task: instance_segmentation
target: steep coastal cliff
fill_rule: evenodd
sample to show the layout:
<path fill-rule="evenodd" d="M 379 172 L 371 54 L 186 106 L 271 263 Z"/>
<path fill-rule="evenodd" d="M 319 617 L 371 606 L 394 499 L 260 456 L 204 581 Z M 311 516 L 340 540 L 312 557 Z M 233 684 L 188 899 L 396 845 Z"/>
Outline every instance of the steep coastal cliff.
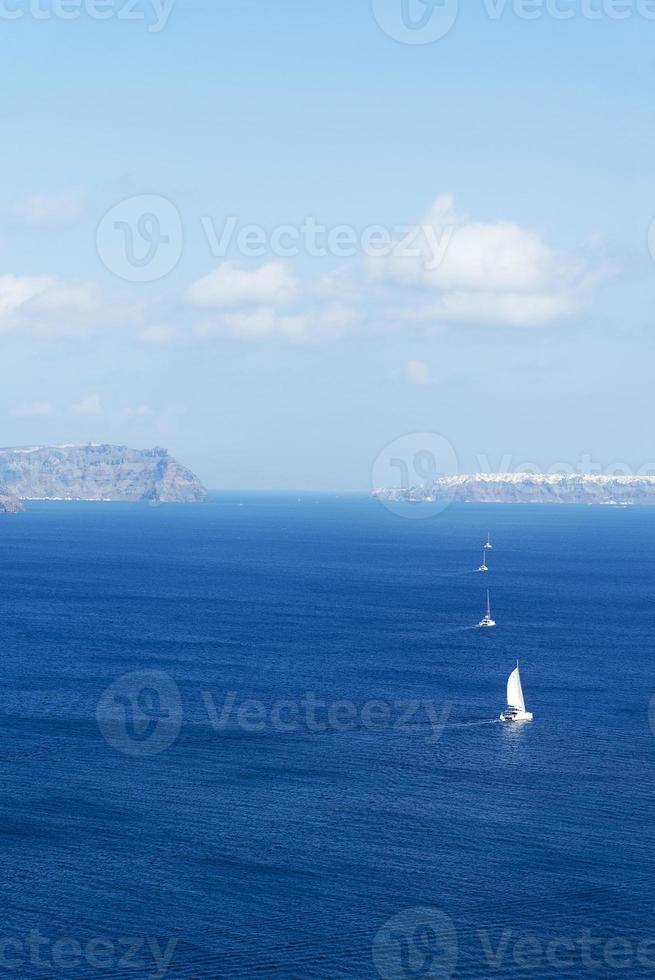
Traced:
<path fill-rule="evenodd" d="M 195 475 L 171 457 L 165 449 L 136 450 L 121 446 L 87 444 L 59 446 L 0 449 L 0 482 L 7 496 L 7 506 L 3 509 L 11 509 L 12 501 L 20 507 L 19 500 L 46 499 L 174 502 L 202 502 L 207 496 L 206 489 Z"/>
<path fill-rule="evenodd" d="M 10 494 L 6 487 L 0 486 L 0 513 L 16 513 L 22 510 L 23 508 L 18 498 Z"/>
<path fill-rule="evenodd" d="M 404 501 L 418 504 L 443 500 L 470 503 L 532 503 L 555 504 L 655 505 L 655 476 L 630 476 L 499 473 L 446 477 L 408 490 L 398 489 L 377 489 L 373 495 L 383 500 Z"/>

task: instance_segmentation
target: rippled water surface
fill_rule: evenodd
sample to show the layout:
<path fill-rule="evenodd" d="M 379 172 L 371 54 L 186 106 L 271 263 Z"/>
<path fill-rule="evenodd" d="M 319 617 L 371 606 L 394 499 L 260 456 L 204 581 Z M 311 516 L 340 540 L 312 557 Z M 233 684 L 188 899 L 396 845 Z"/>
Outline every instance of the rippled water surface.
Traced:
<path fill-rule="evenodd" d="M 649 704 L 655 689 L 655 513 L 637 508 L 452 507 L 435 520 L 403 520 L 362 497 L 214 497 L 207 506 L 161 508 L 33 503 L 25 514 L 0 520 L 0 618 L 2 629 L 0 708 L 1 973 L 25 976 L 156 976 L 203 977 L 422 977 L 651 976 L 655 974 L 654 787 L 655 739 L 649 725 Z M 518 657 L 533 724 L 511 728 L 494 721 L 504 705 L 506 680 Z M 489 584 L 498 630 L 476 630 Z M 487 530 L 494 536 L 489 575 L 476 575 Z M 405 702 L 424 704 L 409 719 Z"/>

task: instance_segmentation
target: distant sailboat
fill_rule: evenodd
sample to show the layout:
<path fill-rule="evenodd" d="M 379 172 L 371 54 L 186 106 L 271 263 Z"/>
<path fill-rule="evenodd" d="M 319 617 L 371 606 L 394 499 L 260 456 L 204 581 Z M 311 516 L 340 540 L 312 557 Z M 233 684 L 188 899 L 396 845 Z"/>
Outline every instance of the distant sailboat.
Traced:
<path fill-rule="evenodd" d="M 526 711 L 526 707 L 524 697 L 520 675 L 519 665 L 517 661 L 517 666 L 508 679 L 507 690 L 507 708 L 500 716 L 500 720 L 504 722 L 508 722 L 529 721 L 533 720 L 533 714 Z"/>
<path fill-rule="evenodd" d="M 490 594 L 487 590 L 487 607 L 485 616 L 479 624 L 480 627 L 485 628 L 492 628 L 497 626 L 496 622 L 492 618 L 491 611 L 490 598 Z"/>
<path fill-rule="evenodd" d="M 483 551 L 482 562 L 481 566 L 478 568 L 478 572 L 480 572 L 485 573 L 489 571 L 489 568 L 486 563 L 486 557 L 484 552 Z"/>
<path fill-rule="evenodd" d="M 487 542 L 484 546 L 485 550 L 489 550 L 493 549 L 493 545 L 491 541 L 490 533 L 489 532 Z"/>

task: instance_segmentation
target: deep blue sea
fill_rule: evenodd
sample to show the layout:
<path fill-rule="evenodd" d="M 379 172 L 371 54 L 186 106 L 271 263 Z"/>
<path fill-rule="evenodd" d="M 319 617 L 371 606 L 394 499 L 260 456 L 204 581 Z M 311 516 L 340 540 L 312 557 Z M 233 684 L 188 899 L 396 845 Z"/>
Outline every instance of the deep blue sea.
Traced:
<path fill-rule="evenodd" d="M 655 976 L 655 739 L 648 720 L 655 685 L 655 514 L 649 509 L 454 505 L 435 520 L 402 520 L 363 496 L 215 496 L 204 506 L 158 507 L 100 504 L 30 504 L 25 514 L 0 519 L 0 717 L 0 976 L 350 978 Z M 508 675 L 519 658 L 531 724 L 511 727 L 498 722 Z M 472 629 L 484 612 L 486 586 L 491 590 L 497 630 Z M 494 536 L 489 575 L 475 574 L 487 530 Z"/>

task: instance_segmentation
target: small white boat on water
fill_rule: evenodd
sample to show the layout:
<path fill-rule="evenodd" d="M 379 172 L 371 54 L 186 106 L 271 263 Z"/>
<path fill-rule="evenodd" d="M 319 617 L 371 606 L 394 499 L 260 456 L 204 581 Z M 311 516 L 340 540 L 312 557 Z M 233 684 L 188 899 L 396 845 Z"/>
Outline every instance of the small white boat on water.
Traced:
<path fill-rule="evenodd" d="M 482 559 L 482 563 L 481 565 L 477 570 L 478 572 L 485 573 L 489 572 L 489 568 L 486 563 L 486 557 L 484 551 L 483 553 Z"/>
<path fill-rule="evenodd" d="M 518 661 L 517 666 L 508 679 L 507 690 L 507 707 L 500 716 L 500 720 L 504 722 L 514 722 L 529 721 L 533 720 L 533 714 L 527 711 L 522 686 Z"/>
<path fill-rule="evenodd" d="M 485 550 L 491 550 L 493 549 L 493 545 L 491 541 L 490 533 L 489 532 L 487 542 L 484 546 Z"/>
<path fill-rule="evenodd" d="M 491 614 L 490 595 L 489 591 L 487 591 L 487 607 L 485 616 L 479 624 L 479 627 L 484 628 L 491 628 L 496 627 L 496 623 L 493 619 Z"/>

